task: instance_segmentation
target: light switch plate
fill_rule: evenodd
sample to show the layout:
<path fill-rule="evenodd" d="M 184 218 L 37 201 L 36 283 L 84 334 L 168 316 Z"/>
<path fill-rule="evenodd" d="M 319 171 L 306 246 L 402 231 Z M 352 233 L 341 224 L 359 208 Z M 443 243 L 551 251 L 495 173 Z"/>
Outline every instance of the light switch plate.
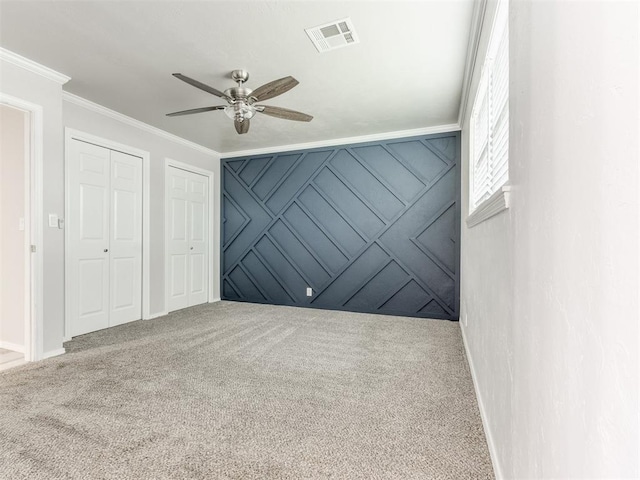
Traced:
<path fill-rule="evenodd" d="M 58 228 L 58 218 L 57 214 L 49 214 L 48 219 L 48 223 L 49 227 L 56 228 Z"/>

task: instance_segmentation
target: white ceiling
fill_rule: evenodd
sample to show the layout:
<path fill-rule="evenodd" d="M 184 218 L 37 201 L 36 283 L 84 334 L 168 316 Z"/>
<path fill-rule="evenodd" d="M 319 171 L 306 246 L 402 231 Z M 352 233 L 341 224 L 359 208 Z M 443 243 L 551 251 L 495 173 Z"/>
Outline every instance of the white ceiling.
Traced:
<path fill-rule="evenodd" d="M 84 1 L 1 1 L 0 6 L 0 46 L 72 77 L 65 90 L 151 125 L 223 153 L 234 151 L 326 140 L 450 124 L 457 121 L 474 0 L 408 1 L 133 1 Z M 292 74 L 301 84 L 279 97 L 263 102 L 308 113 L 315 117 L 311 123 L 287 121 L 259 114 L 253 118 L 249 134 L 237 135 L 232 122 L 221 111 L 169 118 L 165 113 L 223 103 L 220 99 L 173 78 L 170 73 L 179 72 L 222 90 L 235 85 L 230 78 L 230 71 L 241 67 L 251 72 L 247 86 L 254 89 L 269 81 Z M 350 16 L 361 43 L 318 54 L 303 29 Z"/>

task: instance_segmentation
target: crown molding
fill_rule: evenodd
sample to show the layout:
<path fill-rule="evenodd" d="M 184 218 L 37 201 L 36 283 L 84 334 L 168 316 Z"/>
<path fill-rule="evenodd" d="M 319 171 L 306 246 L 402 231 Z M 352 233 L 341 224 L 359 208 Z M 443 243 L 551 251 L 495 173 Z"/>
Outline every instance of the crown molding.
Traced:
<path fill-rule="evenodd" d="M 285 145 L 222 153 L 208 148 L 140 121 L 63 90 L 62 96 L 63 100 L 74 104 L 159 136 L 209 155 L 225 158 L 229 158 L 299 150 L 347 144 L 359 143 L 441 133 L 447 133 L 460 130 L 459 124 L 451 124 L 415 129 L 389 132 L 360 136 L 332 139 L 313 142 Z"/>
<path fill-rule="evenodd" d="M 217 157 L 222 156 L 219 152 L 183 138 L 120 113 L 98 104 L 68 92 L 63 91 L 62 97 L 64 101 L 74 104 L 129 125 L 159 136 L 176 143 L 181 144 L 205 154 Z"/>
<path fill-rule="evenodd" d="M 46 78 L 62 85 L 68 82 L 72 78 L 40 64 L 25 57 L 19 55 L 4 48 L 0 47 L 0 60 L 5 61 Z"/>
<path fill-rule="evenodd" d="M 371 142 L 416 136 L 443 133 L 448 133 L 461 130 L 459 124 L 449 124 L 437 126 L 407 130 L 388 132 L 359 136 L 332 139 L 312 142 L 262 148 L 221 153 L 221 157 L 225 159 L 237 157 L 241 157 L 301 150 L 359 143 Z"/>
<path fill-rule="evenodd" d="M 477 0 L 474 5 L 474 10 L 472 16 L 471 26 L 467 51 L 459 111 L 458 120 L 458 124 L 462 126 L 464 121 L 471 86 L 473 78 L 473 74 L 477 60 L 477 55 L 487 4 L 487 0 Z"/>

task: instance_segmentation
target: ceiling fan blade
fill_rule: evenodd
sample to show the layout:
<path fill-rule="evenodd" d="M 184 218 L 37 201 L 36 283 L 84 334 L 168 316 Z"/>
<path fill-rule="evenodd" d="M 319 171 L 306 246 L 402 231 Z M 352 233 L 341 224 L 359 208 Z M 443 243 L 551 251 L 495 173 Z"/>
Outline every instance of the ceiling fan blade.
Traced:
<path fill-rule="evenodd" d="M 222 98 L 226 98 L 225 94 L 214 88 L 200 82 L 184 75 L 180 73 L 174 73 L 173 76 L 195 87 L 214 95 Z"/>
<path fill-rule="evenodd" d="M 165 115 L 170 117 L 177 116 L 186 115 L 205 112 L 210 111 L 216 110 L 220 110 L 225 108 L 225 106 L 215 106 L 211 107 L 205 107 L 175 112 L 167 114 Z"/>
<path fill-rule="evenodd" d="M 267 115 L 283 119 L 290 120 L 308 122 L 312 120 L 313 116 L 296 111 L 280 107 L 269 106 L 263 105 L 259 105 L 257 110 Z"/>
<path fill-rule="evenodd" d="M 244 134 L 248 132 L 249 131 L 250 123 L 249 119 L 245 118 L 242 122 L 235 120 L 234 122 L 235 128 L 238 134 Z"/>
<path fill-rule="evenodd" d="M 251 95 L 253 97 L 258 101 L 263 101 L 275 97 L 284 93 L 296 86 L 299 82 L 291 76 L 289 76 L 270 82 L 254 90 Z"/>

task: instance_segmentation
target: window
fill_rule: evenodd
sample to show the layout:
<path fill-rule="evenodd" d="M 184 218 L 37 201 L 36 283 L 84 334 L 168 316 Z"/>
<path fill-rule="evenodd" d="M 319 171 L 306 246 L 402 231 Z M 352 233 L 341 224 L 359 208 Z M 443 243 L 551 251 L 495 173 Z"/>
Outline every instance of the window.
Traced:
<path fill-rule="evenodd" d="M 509 43 L 508 20 L 508 4 L 506 0 L 501 0 L 498 5 L 485 60 L 471 116 L 470 129 L 470 164 L 472 168 L 470 186 L 470 212 L 477 217 L 475 224 L 507 207 L 506 200 L 502 194 L 504 186 L 508 180 L 509 130 Z M 502 207 L 496 203 L 503 203 Z"/>

